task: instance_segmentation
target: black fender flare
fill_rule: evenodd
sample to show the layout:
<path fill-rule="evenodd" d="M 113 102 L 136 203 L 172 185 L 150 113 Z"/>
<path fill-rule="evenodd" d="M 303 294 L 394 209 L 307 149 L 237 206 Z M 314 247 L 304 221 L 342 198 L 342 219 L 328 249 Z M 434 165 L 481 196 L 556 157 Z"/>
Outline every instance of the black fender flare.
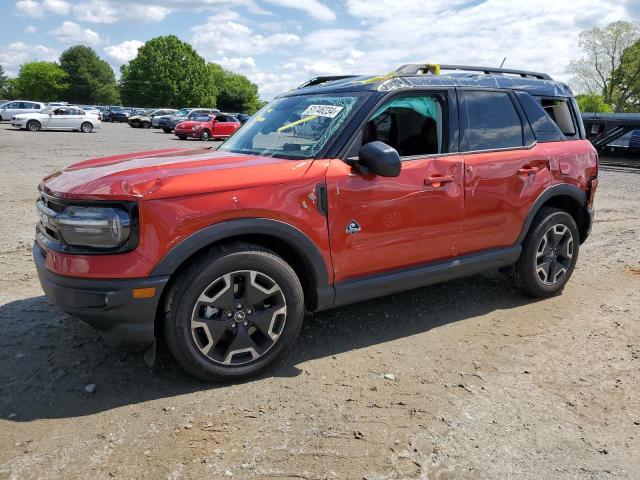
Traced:
<path fill-rule="evenodd" d="M 317 246 L 308 236 L 294 226 L 281 221 L 265 218 L 242 218 L 222 222 L 208 226 L 192 234 L 173 247 L 158 263 L 149 276 L 156 276 L 171 275 L 186 261 L 197 252 L 217 242 L 237 236 L 246 235 L 266 235 L 275 237 L 289 245 L 297 255 L 304 259 L 314 278 L 316 304 L 312 310 L 324 309 L 333 303 L 333 286 L 329 284 L 326 264 Z"/>
<path fill-rule="evenodd" d="M 535 217 L 543 205 L 548 201 L 554 197 L 567 196 L 576 201 L 581 208 L 586 208 L 587 202 L 587 197 L 586 193 L 576 186 L 568 184 L 558 184 L 545 189 L 536 200 L 526 216 L 521 232 L 516 242 L 516 245 L 523 242 Z"/>

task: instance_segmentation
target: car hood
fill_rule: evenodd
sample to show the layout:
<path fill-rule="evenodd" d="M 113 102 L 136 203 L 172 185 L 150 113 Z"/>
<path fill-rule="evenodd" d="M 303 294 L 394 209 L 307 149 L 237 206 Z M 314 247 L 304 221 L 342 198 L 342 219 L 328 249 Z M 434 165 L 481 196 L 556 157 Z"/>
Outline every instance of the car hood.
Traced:
<path fill-rule="evenodd" d="M 33 113 L 24 113 L 12 115 L 12 117 L 14 117 L 18 119 L 35 118 L 37 119 L 48 118 L 49 115 L 36 112 L 31 112 Z"/>
<path fill-rule="evenodd" d="M 166 149 L 94 159 L 72 165 L 45 178 L 42 182 L 40 188 L 51 195 L 63 198 L 99 200 L 125 200 L 165 198 L 240 189 L 270 184 L 289 183 L 301 178 L 311 165 L 312 160 L 294 160 L 214 151 L 210 148 L 196 149 Z"/>
<path fill-rule="evenodd" d="M 206 123 L 207 122 L 202 122 L 190 120 L 186 120 L 184 121 L 180 121 L 176 126 L 176 127 L 180 126 L 182 128 L 188 129 L 194 126 L 195 125 L 202 125 Z"/>

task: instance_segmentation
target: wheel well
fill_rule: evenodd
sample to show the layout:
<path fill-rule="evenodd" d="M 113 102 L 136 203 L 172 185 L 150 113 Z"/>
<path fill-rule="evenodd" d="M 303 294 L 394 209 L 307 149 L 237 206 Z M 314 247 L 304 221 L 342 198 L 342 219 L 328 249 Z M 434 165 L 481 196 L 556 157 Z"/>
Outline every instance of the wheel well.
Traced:
<path fill-rule="evenodd" d="M 557 195 L 559 196 L 554 196 L 549 199 L 540 206 L 540 209 L 546 207 L 551 207 L 560 209 L 570 214 L 576 223 L 580 236 L 580 244 L 586 239 L 588 226 L 588 222 L 586 221 L 585 208 L 573 197 L 566 195 Z"/>
<path fill-rule="evenodd" d="M 155 327 L 157 337 L 162 335 L 161 329 L 162 319 L 166 297 L 171 288 L 172 281 L 193 262 L 204 255 L 213 248 L 236 243 L 251 243 L 269 249 L 281 257 L 291 266 L 298 277 L 304 292 L 305 306 L 308 311 L 314 311 L 317 305 L 316 290 L 317 279 L 314 278 L 313 269 L 305 258 L 288 242 L 276 236 L 261 234 L 248 234 L 228 237 L 212 243 L 195 252 L 180 265 L 173 273 L 169 282 L 165 287 L 157 307 Z"/>

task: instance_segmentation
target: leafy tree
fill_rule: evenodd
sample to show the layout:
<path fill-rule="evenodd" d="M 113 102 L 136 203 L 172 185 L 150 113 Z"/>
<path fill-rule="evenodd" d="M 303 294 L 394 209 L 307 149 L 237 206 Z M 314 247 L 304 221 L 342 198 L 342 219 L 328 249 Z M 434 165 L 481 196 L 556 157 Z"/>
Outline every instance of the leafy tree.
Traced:
<path fill-rule="evenodd" d="M 67 82 L 68 76 L 66 72 L 57 64 L 52 62 L 34 62 L 21 65 L 19 74 L 14 83 L 14 95 L 29 99 L 42 101 L 46 102 L 50 101 L 59 100 L 67 90 L 69 86 Z"/>
<path fill-rule="evenodd" d="M 3 99 L 8 97 L 9 80 L 5 74 L 4 68 L 0 64 L 0 99 Z"/>
<path fill-rule="evenodd" d="M 574 75 L 572 82 L 582 91 L 592 94 L 599 94 L 603 96 L 604 102 L 614 107 L 616 111 L 621 111 L 624 107 L 616 96 L 619 78 L 614 78 L 613 73 L 620 67 L 623 53 L 640 38 L 640 28 L 638 24 L 624 21 L 618 21 L 609 24 L 603 28 L 593 27 L 583 31 L 579 37 L 579 45 L 585 54 L 583 58 L 570 63 L 568 70 Z"/>
<path fill-rule="evenodd" d="M 60 66 L 68 75 L 69 88 L 65 94 L 65 99 L 72 103 L 107 104 L 119 103 L 119 97 L 114 72 L 107 62 L 99 58 L 92 48 L 81 45 L 76 45 L 64 51 L 60 57 Z"/>
<path fill-rule="evenodd" d="M 217 102 L 218 108 L 224 111 L 253 113 L 264 105 L 258 97 L 258 87 L 243 75 L 225 70 L 219 65 L 211 62 L 208 66 L 210 73 L 214 80 L 217 90 Z"/>
<path fill-rule="evenodd" d="M 191 106 L 214 107 L 216 102 L 216 91 L 213 79 L 203 58 L 187 43 L 180 41 L 176 36 L 170 35 L 155 38 L 145 43 L 138 51 L 137 56 L 121 69 L 120 93 L 124 104 L 142 106 L 159 106 L 179 108 Z"/>
<path fill-rule="evenodd" d="M 581 94 L 576 96 L 576 99 L 579 106 L 581 112 L 612 112 L 613 110 L 611 106 L 606 103 L 601 95 L 593 94 Z"/>
<path fill-rule="evenodd" d="M 640 111 L 640 39 L 631 46 L 625 49 L 622 55 L 620 65 L 613 73 L 611 82 L 615 84 L 614 97 L 616 104 L 620 107 L 617 111 Z"/>

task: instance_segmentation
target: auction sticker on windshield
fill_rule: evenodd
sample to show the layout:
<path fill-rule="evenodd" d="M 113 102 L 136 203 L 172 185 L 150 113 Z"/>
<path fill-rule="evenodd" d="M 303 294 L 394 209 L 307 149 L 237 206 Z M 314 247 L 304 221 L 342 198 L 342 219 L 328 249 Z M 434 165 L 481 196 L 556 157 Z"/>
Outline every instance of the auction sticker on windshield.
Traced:
<path fill-rule="evenodd" d="M 344 108 L 342 106 L 324 105 L 310 105 L 302 112 L 302 116 L 319 116 L 333 118 Z"/>

